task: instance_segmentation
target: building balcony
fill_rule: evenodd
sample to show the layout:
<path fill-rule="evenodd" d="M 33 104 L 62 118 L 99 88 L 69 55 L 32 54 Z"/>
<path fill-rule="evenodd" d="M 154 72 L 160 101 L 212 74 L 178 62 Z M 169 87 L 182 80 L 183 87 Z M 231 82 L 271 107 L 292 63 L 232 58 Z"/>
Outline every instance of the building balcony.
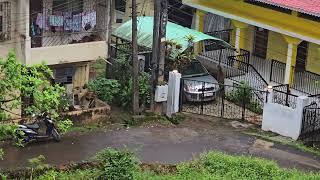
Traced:
<path fill-rule="evenodd" d="M 71 44 L 62 45 L 56 46 L 52 46 L 35 48 L 31 48 L 30 56 L 30 60 L 26 64 L 38 64 L 44 62 L 48 65 L 54 65 L 67 63 L 71 63 L 89 61 L 95 60 L 99 58 L 105 58 L 107 55 L 107 45 L 105 41 L 94 41 L 96 42 L 91 42 Z"/>

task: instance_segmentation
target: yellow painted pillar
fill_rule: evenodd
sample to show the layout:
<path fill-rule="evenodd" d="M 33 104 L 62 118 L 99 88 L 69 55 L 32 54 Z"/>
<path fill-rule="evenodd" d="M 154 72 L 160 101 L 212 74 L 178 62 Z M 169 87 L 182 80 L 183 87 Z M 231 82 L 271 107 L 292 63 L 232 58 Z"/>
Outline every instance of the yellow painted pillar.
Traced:
<path fill-rule="evenodd" d="M 195 30 L 200 31 L 198 32 L 203 32 L 204 30 L 204 18 L 206 14 L 206 13 L 200 10 L 198 10 L 196 11 L 195 20 Z M 195 43 L 195 54 L 198 54 L 203 51 L 203 42 L 199 42 Z"/>
<path fill-rule="evenodd" d="M 239 21 L 233 20 L 231 21 L 233 25 L 235 28 L 236 33 L 235 34 L 235 48 L 239 53 L 240 49 L 244 49 L 245 48 L 246 40 L 246 29 L 250 26 L 247 24 Z"/>
<path fill-rule="evenodd" d="M 287 41 L 288 45 L 287 58 L 286 65 L 285 78 L 285 82 L 283 83 L 291 85 L 293 84 L 294 77 L 294 73 L 295 73 L 293 66 L 294 68 L 296 64 L 296 60 L 298 45 L 303 41 L 297 38 L 292 37 L 284 35 L 283 36 L 286 41 Z"/>

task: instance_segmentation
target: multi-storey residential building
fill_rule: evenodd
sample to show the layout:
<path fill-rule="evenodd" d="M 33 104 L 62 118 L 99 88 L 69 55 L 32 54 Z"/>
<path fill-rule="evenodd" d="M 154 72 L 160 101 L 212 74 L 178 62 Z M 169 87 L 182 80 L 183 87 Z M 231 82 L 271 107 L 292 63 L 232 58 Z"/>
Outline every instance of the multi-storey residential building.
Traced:
<path fill-rule="evenodd" d="M 183 0 L 183 4 L 198 9 L 195 16 L 196 28 L 200 31 L 216 35 L 229 34 L 223 36 L 225 40 L 229 41 L 235 48 L 249 51 L 251 56 L 249 63 L 254 66 L 263 78 L 270 84 L 290 84 L 292 88 L 309 94 L 320 94 L 320 88 L 317 82 L 320 81 L 320 14 L 320 2 L 312 0 L 289 0 L 285 1 L 281 0 Z"/>
<path fill-rule="evenodd" d="M 107 45 L 105 39 L 106 33 L 106 1 L 102 0 L 7 0 L 0 0 L 0 56 L 5 57 L 9 51 L 15 51 L 19 60 L 28 65 L 36 64 L 44 62 L 52 68 L 54 73 L 55 79 L 58 83 L 67 84 L 74 89 L 82 87 L 89 79 L 90 62 L 107 56 Z"/>

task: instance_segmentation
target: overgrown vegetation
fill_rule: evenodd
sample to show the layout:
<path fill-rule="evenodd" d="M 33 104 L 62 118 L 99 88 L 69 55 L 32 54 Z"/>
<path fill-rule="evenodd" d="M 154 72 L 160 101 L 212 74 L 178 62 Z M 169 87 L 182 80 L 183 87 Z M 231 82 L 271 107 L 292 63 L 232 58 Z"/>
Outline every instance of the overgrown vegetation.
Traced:
<path fill-rule="evenodd" d="M 182 52 L 181 53 L 182 47 L 182 45 L 177 43 L 177 42 L 170 40 L 169 40 L 166 42 L 167 50 L 166 66 L 167 70 L 171 71 L 174 70 L 182 70 L 184 66 L 188 65 L 191 61 L 195 59 L 194 46 L 195 37 L 191 35 L 190 36 L 186 36 L 185 38 L 188 43 L 188 46 L 186 50 Z"/>
<path fill-rule="evenodd" d="M 133 153 L 127 150 L 123 151 L 119 151 L 112 149 L 108 148 L 98 153 L 97 158 L 97 159 L 100 163 L 100 167 L 99 168 L 101 171 L 100 177 L 106 179 L 120 180 L 125 179 L 129 180 L 133 179 L 134 171 L 135 173 L 138 169 L 138 164 L 139 164 L 138 160 L 134 155 Z"/>
<path fill-rule="evenodd" d="M 59 122 L 57 126 L 60 133 L 63 134 L 67 132 L 73 127 L 73 123 L 70 119 L 66 119 L 66 120 Z"/>
<path fill-rule="evenodd" d="M 110 103 L 115 99 L 113 98 L 120 94 L 120 85 L 117 80 L 108 79 L 101 77 L 97 78 L 97 79 L 90 82 L 89 82 L 88 86 L 89 90 L 95 92 L 99 99 L 106 102 Z"/>
<path fill-rule="evenodd" d="M 149 168 L 145 166 L 141 166 L 131 152 L 125 151 L 118 151 L 111 149 L 106 149 L 97 155 L 98 158 L 99 166 L 94 167 L 83 170 L 77 170 L 62 172 L 51 170 L 35 179 L 46 179 L 50 180 L 57 179 L 133 179 L 141 180 L 139 179 L 157 180 L 174 179 L 178 180 L 193 179 L 253 179 L 251 180 L 259 179 L 263 180 L 276 179 L 286 180 L 287 179 L 320 179 L 320 174 L 316 173 L 306 173 L 295 170 L 281 169 L 275 162 L 246 156 L 233 156 L 215 152 L 211 152 L 199 156 L 201 157 L 190 162 L 180 164 L 175 167 L 163 166 L 151 166 L 154 168 Z"/>
<path fill-rule="evenodd" d="M 254 99 L 254 93 L 255 93 L 248 83 L 244 82 L 241 82 L 238 87 L 233 87 L 232 91 L 227 93 L 226 94 L 226 98 L 230 101 L 235 103 L 240 106 L 245 106 L 246 108 L 247 109 L 255 113 L 262 114 L 263 112 L 262 106 L 258 103 L 256 99 Z"/>
<path fill-rule="evenodd" d="M 63 99 L 65 96 L 65 88 L 57 84 L 53 84 L 53 74 L 49 67 L 44 64 L 42 64 L 27 66 L 18 61 L 14 53 L 9 53 L 6 59 L 0 59 L 0 75 L 0 122 L 4 122 L 11 119 L 11 114 L 15 115 L 14 111 L 21 108 L 24 116 L 29 116 L 32 114 L 38 114 L 44 112 L 50 114 L 57 123 L 65 121 L 59 117 L 60 111 L 65 110 L 68 105 Z M 8 125 L 2 124 L 0 127 L 0 139 L 16 138 L 15 132 L 16 126 L 14 125 Z"/>
<path fill-rule="evenodd" d="M 3 149 L 1 147 L 0 150 L 0 160 L 3 160 L 4 158 L 5 153 Z"/>

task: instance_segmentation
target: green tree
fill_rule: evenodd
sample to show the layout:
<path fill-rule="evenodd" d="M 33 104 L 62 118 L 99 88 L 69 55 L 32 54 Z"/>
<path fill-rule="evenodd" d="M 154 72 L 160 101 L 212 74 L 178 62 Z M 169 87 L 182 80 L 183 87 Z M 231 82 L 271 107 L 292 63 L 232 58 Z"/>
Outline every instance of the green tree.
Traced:
<path fill-rule="evenodd" d="M 22 109 L 28 114 L 43 112 L 48 112 L 54 117 L 58 117 L 58 112 L 59 108 L 63 105 L 61 100 L 65 92 L 64 88 L 57 84 L 52 84 L 53 74 L 49 67 L 44 64 L 41 64 L 29 66 L 24 65 L 18 61 L 14 53 L 9 53 L 6 59 L 0 59 L 0 122 L 11 118 L 7 115 L 11 113 L 16 109 L 19 109 L 23 105 L 22 98 L 31 100 L 32 103 L 27 106 L 23 106 Z"/>

